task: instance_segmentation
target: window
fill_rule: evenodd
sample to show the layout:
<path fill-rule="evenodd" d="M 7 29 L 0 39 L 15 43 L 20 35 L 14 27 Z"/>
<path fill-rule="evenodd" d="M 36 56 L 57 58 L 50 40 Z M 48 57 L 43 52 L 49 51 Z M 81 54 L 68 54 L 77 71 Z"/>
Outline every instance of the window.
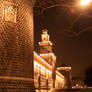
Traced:
<path fill-rule="evenodd" d="M 17 6 L 13 4 L 9 3 L 5 3 L 4 6 L 4 20 L 7 21 L 12 22 L 16 22 L 17 14 Z"/>

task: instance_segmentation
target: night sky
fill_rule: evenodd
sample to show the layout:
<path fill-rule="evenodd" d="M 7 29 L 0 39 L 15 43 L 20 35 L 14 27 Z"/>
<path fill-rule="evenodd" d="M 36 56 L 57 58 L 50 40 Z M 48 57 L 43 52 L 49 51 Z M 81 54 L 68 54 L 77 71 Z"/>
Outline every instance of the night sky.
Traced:
<path fill-rule="evenodd" d="M 90 11 L 86 10 L 82 10 L 82 12 L 81 13 L 80 9 L 69 8 L 55 7 L 56 8 L 52 8 L 45 11 L 44 12 L 42 16 L 35 13 L 34 16 L 34 20 L 35 28 L 34 26 L 35 33 L 34 31 L 35 37 L 35 51 L 38 51 L 38 43 L 41 39 L 41 30 L 45 28 L 49 30 L 48 31 L 50 36 L 50 38 L 53 44 L 53 51 L 57 57 L 57 67 L 62 65 L 64 63 L 72 66 L 72 76 L 75 77 L 85 77 L 85 71 L 90 67 L 92 67 L 92 26 L 92 17 L 88 17 L 88 15 L 92 15 L 92 13 Z M 80 16 L 80 13 L 84 14 Z"/>

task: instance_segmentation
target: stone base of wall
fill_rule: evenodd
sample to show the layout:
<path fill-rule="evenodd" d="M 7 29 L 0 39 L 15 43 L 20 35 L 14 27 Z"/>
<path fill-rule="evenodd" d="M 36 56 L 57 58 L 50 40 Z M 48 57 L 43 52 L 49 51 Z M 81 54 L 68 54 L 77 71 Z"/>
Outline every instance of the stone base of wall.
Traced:
<path fill-rule="evenodd" d="M 0 78 L 0 92 L 35 92 L 34 84 L 32 79 L 28 78 L 24 78 L 14 77 L 7 77 L 3 76 L 5 77 Z"/>

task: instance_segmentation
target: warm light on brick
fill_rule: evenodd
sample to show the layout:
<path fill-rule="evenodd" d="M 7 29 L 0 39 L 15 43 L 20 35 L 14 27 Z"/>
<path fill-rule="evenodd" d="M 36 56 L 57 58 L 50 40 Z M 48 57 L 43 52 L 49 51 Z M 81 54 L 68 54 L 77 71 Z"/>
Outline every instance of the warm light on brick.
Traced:
<path fill-rule="evenodd" d="M 4 6 L 4 17 L 5 21 L 14 22 L 16 22 L 17 16 L 17 6 L 13 4 L 9 3 L 6 3 Z"/>

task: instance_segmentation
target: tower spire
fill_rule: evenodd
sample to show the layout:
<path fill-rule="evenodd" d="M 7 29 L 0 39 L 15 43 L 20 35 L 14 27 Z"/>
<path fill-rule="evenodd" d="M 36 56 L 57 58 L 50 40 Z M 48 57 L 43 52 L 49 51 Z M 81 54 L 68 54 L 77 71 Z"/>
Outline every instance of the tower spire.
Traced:
<path fill-rule="evenodd" d="M 42 33 L 41 37 L 42 41 L 49 41 L 49 38 L 48 31 L 49 30 L 45 29 L 41 31 L 43 32 Z"/>
<path fill-rule="evenodd" d="M 42 31 L 41 38 L 41 42 L 39 42 L 40 50 L 40 54 L 45 54 L 53 52 L 52 51 L 52 43 L 49 38 L 51 37 L 48 35 L 48 30 L 47 29 L 43 29 Z"/>

